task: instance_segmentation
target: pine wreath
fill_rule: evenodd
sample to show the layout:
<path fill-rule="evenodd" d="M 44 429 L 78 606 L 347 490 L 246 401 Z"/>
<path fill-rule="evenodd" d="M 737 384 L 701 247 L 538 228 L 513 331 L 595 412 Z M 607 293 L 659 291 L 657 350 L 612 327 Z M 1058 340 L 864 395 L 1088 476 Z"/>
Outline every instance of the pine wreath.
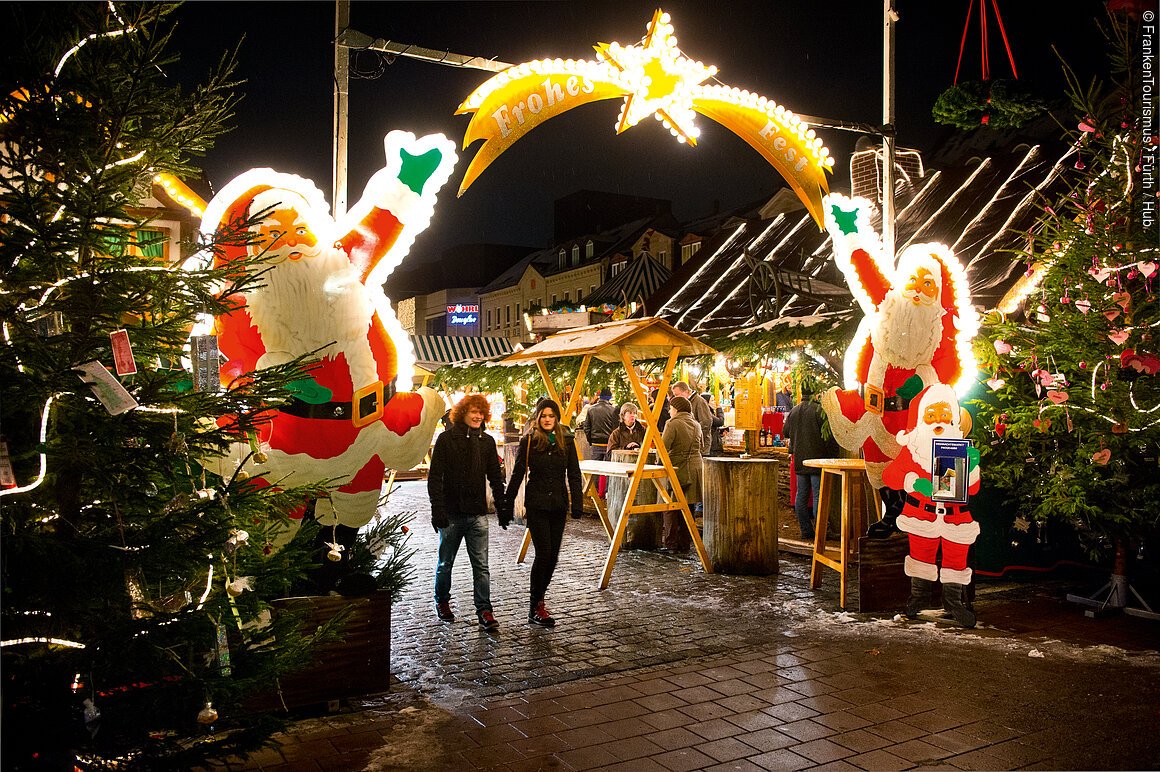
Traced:
<path fill-rule="evenodd" d="M 1018 128 L 1043 113 L 1046 109 L 1043 101 L 1019 90 L 1014 82 L 1007 80 L 965 81 L 949 88 L 937 97 L 932 109 L 932 115 L 937 122 L 953 126 L 965 131 L 984 126 L 995 128 Z"/>

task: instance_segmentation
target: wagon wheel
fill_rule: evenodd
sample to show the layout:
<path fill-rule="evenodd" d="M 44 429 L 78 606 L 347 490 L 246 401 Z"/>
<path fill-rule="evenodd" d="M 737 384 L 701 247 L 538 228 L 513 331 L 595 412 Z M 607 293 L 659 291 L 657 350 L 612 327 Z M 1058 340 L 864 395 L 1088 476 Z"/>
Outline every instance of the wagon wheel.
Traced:
<path fill-rule="evenodd" d="M 754 322 L 759 323 L 776 317 L 778 313 L 776 299 L 776 278 L 772 267 L 768 262 L 755 259 L 746 249 L 742 254 L 749 272 L 747 283 L 749 305 Z"/>

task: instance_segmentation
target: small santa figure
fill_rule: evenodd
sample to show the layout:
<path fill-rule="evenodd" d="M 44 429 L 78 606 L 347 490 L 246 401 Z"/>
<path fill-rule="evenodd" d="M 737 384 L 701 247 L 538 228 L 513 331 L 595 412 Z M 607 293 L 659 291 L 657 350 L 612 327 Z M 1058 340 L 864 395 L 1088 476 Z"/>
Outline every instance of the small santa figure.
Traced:
<path fill-rule="evenodd" d="M 207 206 L 202 229 L 208 234 L 241 227 L 249 229 L 248 243 L 224 247 L 214 256 L 218 265 L 248 259 L 247 270 L 257 273 L 257 281 L 230 298 L 235 310 L 214 320 L 224 362 L 221 367 L 223 385 L 242 384 L 249 373 L 308 357 L 310 377 L 290 384 L 292 400 L 274 412 L 261 431 L 261 463 L 249 470 L 258 483 L 289 487 L 336 479 L 339 487 L 315 505 L 315 517 L 323 524 L 358 529 L 373 517 L 380 497 L 385 468 L 409 469 L 422 460 L 429 447 L 435 424 L 445 408 L 442 397 L 429 388 L 411 391 L 413 357 L 410 342 L 382 291 L 382 284 L 407 253 L 416 236 L 429 226 L 438 189 L 447 181 L 456 160 L 454 144 L 438 134 L 420 138 L 395 130 L 385 138 L 386 166 L 372 177 L 363 196 L 340 223 L 335 223 L 320 191 L 308 180 L 267 169 L 254 169 L 232 180 Z"/>
<path fill-rule="evenodd" d="M 975 615 L 964 597 L 965 587 L 971 582 L 972 572 L 967 565 L 968 550 L 979 534 L 979 525 L 972 519 L 967 505 L 943 500 L 954 496 L 959 480 L 953 468 L 937 469 L 933 449 L 935 439 L 961 439 L 970 427 L 970 414 L 961 409 L 953 389 L 943 384 L 934 384 L 925 389 L 910 403 L 906 430 L 897 433 L 900 453 L 884 470 L 883 479 L 887 485 L 905 492 L 905 502 L 896 526 L 909 536 L 909 554 L 905 560 L 905 573 L 911 577 L 911 595 L 906 607 L 907 617 L 915 618 L 931 595 L 932 583 L 942 580 L 944 606 L 960 625 L 969 628 L 975 625 Z M 977 448 L 968 448 L 966 462 L 966 494 L 977 494 L 980 479 Z M 937 563 L 941 550 L 941 568 Z"/>

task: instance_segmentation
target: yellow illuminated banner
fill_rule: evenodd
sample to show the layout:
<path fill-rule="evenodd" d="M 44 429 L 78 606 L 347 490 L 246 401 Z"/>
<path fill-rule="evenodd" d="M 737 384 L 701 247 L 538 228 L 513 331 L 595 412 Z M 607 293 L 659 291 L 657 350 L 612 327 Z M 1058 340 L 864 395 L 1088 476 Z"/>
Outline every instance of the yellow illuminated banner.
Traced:
<path fill-rule="evenodd" d="M 618 96 L 624 100 L 616 125 L 618 135 L 652 114 L 680 142 L 695 146 L 700 133 L 694 122 L 696 112 L 711 118 L 748 141 L 788 182 L 805 204 L 821 229 L 823 221 L 821 199 L 829 190 L 825 175 L 832 169 L 833 160 L 815 133 L 789 111 L 766 98 L 727 86 L 702 84 L 716 75 L 717 68 L 686 57 L 678 47 L 669 15 L 658 9 L 646 29 L 646 35 L 638 44 L 600 43 L 595 46 L 598 60 L 540 60 L 520 64 L 499 73 L 480 86 L 459 107 L 455 114 L 473 114 L 462 144 L 465 149 L 480 138 L 485 141 L 466 171 L 458 195 L 462 194 L 495 159 L 536 126 L 575 107 Z"/>
<path fill-rule="evenodd" d="M 816 222 L 823 223 L 822 199 L 829 191 L 825 174 L 831 167 L 824 162 L 829 159 L 820 138 L 791 112 L 764 97 L 727 87 L 716 86 L 703 89 L 693 103 L 694 110 L 724 126 L 747 142 L 781 174 L 805 204 Z"/>
<path fill-rule="evenodd" d="M 603 63 L 543 60 L 526 63 L 502 72 L 477 89 L 460 107 L 456 114 L 473 113 L 463 143 L 464 149 L 481 138 L 484 143 L 466 171 L 459 190 L 460 196 L 496 158 L 533 129 L 549 119 L 581 105 L 610 98 L 623 97 L 628 93 L 617 72 Z"/>

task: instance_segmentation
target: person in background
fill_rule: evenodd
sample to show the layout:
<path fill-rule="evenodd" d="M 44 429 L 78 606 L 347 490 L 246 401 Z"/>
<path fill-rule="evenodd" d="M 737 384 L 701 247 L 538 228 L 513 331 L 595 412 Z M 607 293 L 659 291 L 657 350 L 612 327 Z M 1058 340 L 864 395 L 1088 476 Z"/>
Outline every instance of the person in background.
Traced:
<path fill-rule="evenodd" d="M 607 447 L 610 435 L 617 424 L 617 410 L 611 403 L 612 393 L 608 387 L 603 387 L 600 392 L 596 402 L 590 406 L 584 419 L 577 427 L 584 432 L 590 446 L 589 455 L 589 460 L 602 461 L 606 459 Z"/>
<path fill-rule="evenodd" d="M 706 392 L 701 395 L 703 399 L 709 407 L 712 415 L 712 425 L 711 430 L 709 455 L 716 456 L 720 455 L 723 451 L 722 433 L 725 421 L 723 410 L 716 401 L 711 392 Z"/>
<path fill-rule="evenodd" d="M 787 381 L 783 387 L 775 394 L 775 411 L 780 412 L 787 413 L 791 411 L 794 406 L 790 382 Z M 803 390 L 803 402 L 805 398 Z"/>
<path fill-rule="evenodd" d="M 618 415 L 617 408 L 611 404 L 612 394 L 608 387 L 604 387 L 588 410 L 585 419 L 576 425 L 583 431 L 588 442 L 587 459 L 597 461 L 607 461 L 608 438 L 617 425 Z M 602 498 L 605 494 L 608 482 L 607 476 L 601 475 L 597 477 L 597 492 Z"/>
<path fill-rule="evenodd" d="M 638 420 L 639 410 L 637 404 L 627 402 L 620 407 L 620 421 L 609 437 L 608 446 L 608 453 L 617 450 L 632 450 L 639 449 L 643 441 L 646 429 L 643 423 Z"/>
<path fill-rule="evenodd" d="M 821 477 L 821 469 L 802 465 L 804 461 L 821 458 L 834 458 L 839 454 L 839 448 L 832 436 L 823 440 L 822 432 L 823 414 L 821 408 L 812 398 L 812 391 L 803 384 L 801 402 L 791 410 L 786 419 L 783 431 L 794 460 L 796 483 L 795 513 L 798 520 L 802 539 L 808 541 L 814 537 Z"/>
<path fill-rule="evenodd" d="M 435 443 L 428 475 L 428 490 L 431 506 L 431 521 L 439 536 L 438 558 L 434 591 L 437 614 L 441 621 L 453 622 L 455 618 L 450 606 L 450 592 L 452 569 L 461 542 L 466 541 L 473 577 L 474 603 L 479 623 L 489 630 L 497 628 L 490 597 L 486 484 L 491 485 L 499 523 L 505 530 L 512 519 L 512 509 L 505 499 L 504 483 L 495 440 L 482 429 L 490 414 L 490 405 L 481 394 L 470 394 L 460 400 L 449 412 L 451 428 L 443 432 Z"/>
<path fill-rule="evenodd" d="M 681 397 L 689 401 L 691 414 L 694 421 L 700 426 L 702 434 L 701 449 L 701 455 L 707 455 L 711 447 L 711 434 L 713 422 L 713 414 L 707 402 L 698 394 L 693 392 L 689 384 L 683 381 L 678 381 L 672 385 L 672 391 L 675 397 Z"/>
<path fill-rule="evenodd" d="M 701 428 L 693 418 L 689 399 L 676 395 L 670 401 L 670 418 L 661 437 L 676 472 L 677 480 L 691 508 L 700 503 L 700 491 L 702 470 L 701 441 Z M 691 535 L 679 511 L 665 511 L 663 517 L 663 527 L 662 542 L 665 549 L 675 552 L 687 552 L 691 543 Z"/>
<path fill-rule="evenodd" d="M 560 420 L 560 406 L 552 399 L 544 399 L 537 404 L 530 431 L 521 439 L 511 477 L 508 482 L 505 512 L 514 511 L 514 500 L 522 484 L 527 524 L 535 551 L 530 580 L 529 622 L 546 627 L 555 626 L 555 620 L 546 608 L 545 597 L 558 560 L 567 512 L 570 508 L 573 519 L 580 519 L 583 514 L 582 481 L 574 438 Z"/>
<path fill-rule="evenodd" d="M 666 423 L 668 419 L 669 411 L 669 398 L 666 394 L 659 416 L 657 424 L 657 430 L 663 432 Z M 653 387 L 649 393 L 649 405 L 650 409 L 655 407 L 656 399 L 660 389 Z"/>

